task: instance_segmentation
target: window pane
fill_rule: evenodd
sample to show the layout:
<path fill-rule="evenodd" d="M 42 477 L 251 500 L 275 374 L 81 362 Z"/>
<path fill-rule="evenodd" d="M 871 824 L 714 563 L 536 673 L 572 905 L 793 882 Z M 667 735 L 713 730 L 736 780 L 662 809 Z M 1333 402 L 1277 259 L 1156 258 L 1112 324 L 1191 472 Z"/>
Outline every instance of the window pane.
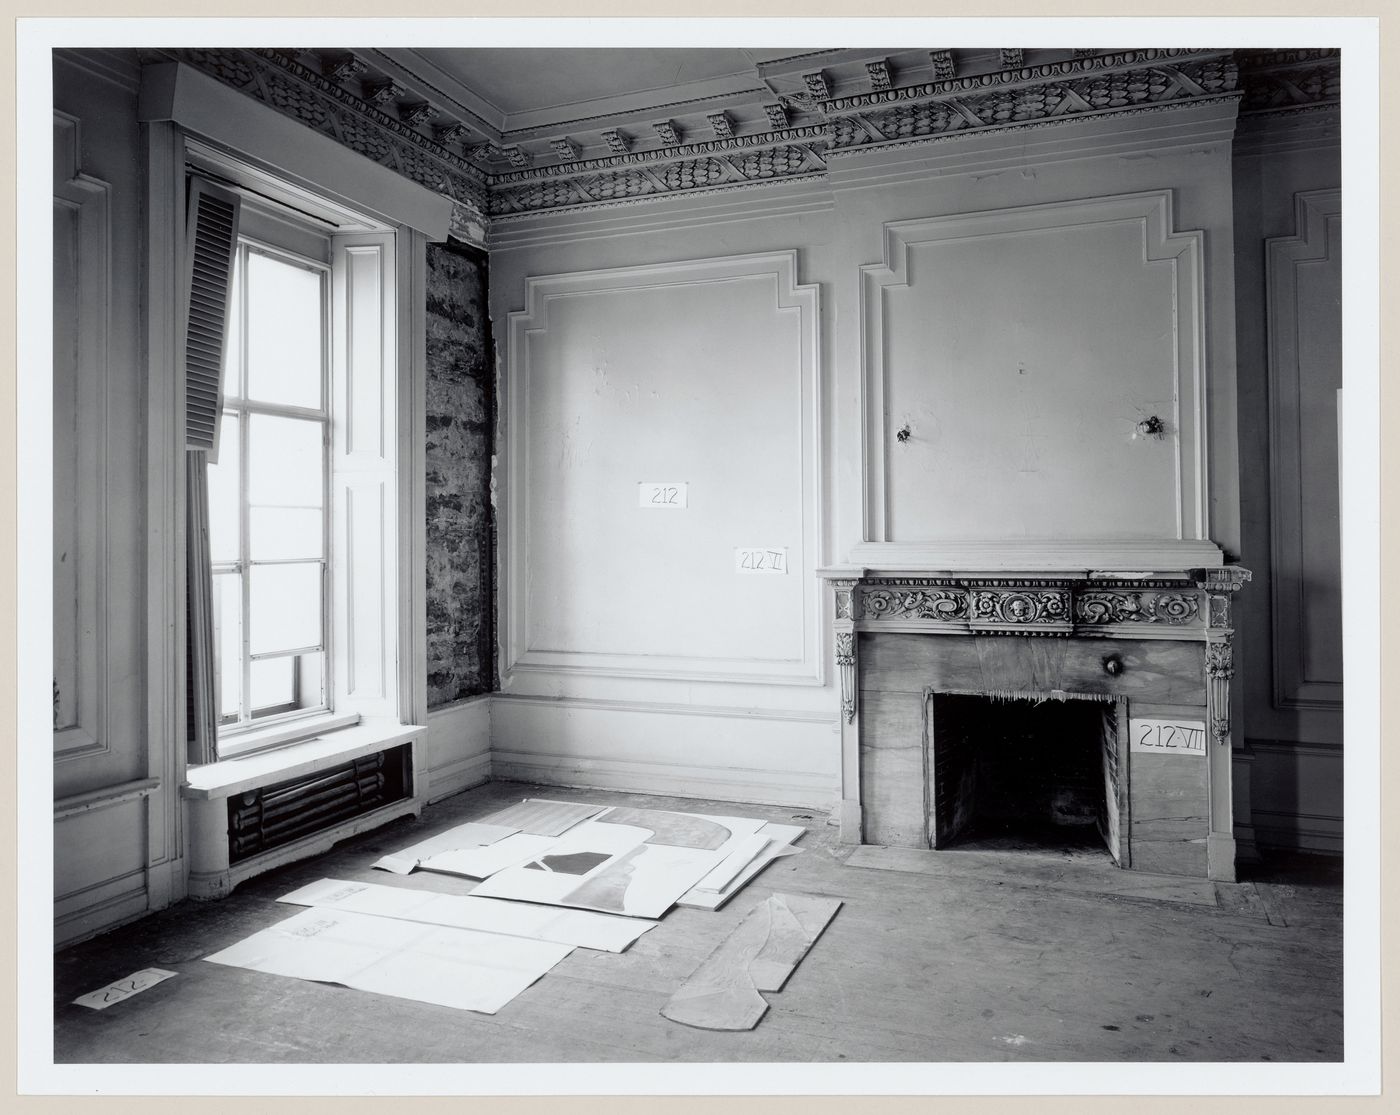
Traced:
<path fill-rule="evenodd" d="M 219 686 L 219 720 L 238 717 L 242 684 L 242 635 L 241 626 L 242 610 L 241 597 L 242 575 L 234 573 L 214 575 L 213 609 L 214 617 L 216 664 Z"/>
<path fill-rule="evenodd" d="M 317 562 L 290 565 L 256 566 L 251 571 L 250 596 L 250 649 L 254 655 L 321 645 L 321 564 Z"/>
<path fill-rule="evenodd" d="M 248 394 L 250 398 L 312 408 L 322 407 L 322 273 L 249 251 L 247 293 L 247 346 Z"/>
<path fill-rule="evenodd" d="M 322 682 L 324 653 L 319 652 L 302 655 L 256 660 L 251 665 L 251 708 L 253 718 L 297 710 L 323 707 L 324 701 Z"/>
<path fill-rule="evenodd" d="M 230 562 L 239 559 L 239 454 L 238 421 L 235 415 L 222 415 L 218 464 L 208 466 L 210 529 L 209 535 L 211 559 L 216 562 Z"/>
<path fill-rule="evenodd" d="M 254 717 L 264 710 L 277 709 L 281 710 L 293 704 L 295 696 L 296 670 L 296 659 L 292 657 L 253 661 L 250 672 L 250 706 Z"/>
<path fill-rule="evenodd" d="M 320 559 L 323 548 L 323 518 L 320 509 L 298 509 L 255 507 L 250 511 L 250 555 L 252 560 Z"/>
<path fill-rule="evenodd" d="M 249 502 L 256 506 L 279 506 L 322 507 L 324 484 L 323 423 L 319 421 L 258 414 L 249 414 Z"/>

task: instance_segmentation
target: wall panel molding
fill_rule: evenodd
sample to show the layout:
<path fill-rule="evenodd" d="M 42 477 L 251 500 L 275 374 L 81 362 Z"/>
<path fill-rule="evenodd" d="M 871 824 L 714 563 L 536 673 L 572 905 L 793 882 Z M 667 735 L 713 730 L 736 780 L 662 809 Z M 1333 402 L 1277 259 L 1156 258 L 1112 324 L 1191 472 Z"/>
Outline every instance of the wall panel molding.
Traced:
<path fill-rule="evenodd" d="M 822 683 L 820 593 L 815 577 L 821 533 L 821 423 L 818 287 L 798 284 L 797 253 L 788 251 L 534 277 L 527 280 L 526 308 L 508 314 L 505 404 L 506 453 L 504 586 L 504 680 L 517 671 L 655 679 L 818 685 Z M 762 453 L 751 442 L 722 431 L 706 454 L 703 476 L 649 476 L 626 472 L 644 453 L 623 442 L 640 436 L 646 386 L 610 382 L 611 358 L 638 360 L 637 354 L 604 351 L 577 314 L 579 306 L 639 315 L 658 305 L 673 307 L 678 296 L 714 307 L 727 295 L 772 315 L 764 343 L 781 346 L 779 366 L 759 370 L 763 389 L 780 391 L 785 409 L 754 416 L 752 403 L 735 397 L 731 413 L 772 426 L 775 440 L 795 447 L 795 459 L 774 462 L 779 478 L 754 478 L 787 486 L 784 506 L 795 509 L 798 532 L 788 547 L 789 571 L 778 585 L 797 602 L 778 622 L 791 630 L 791 650 L 745 655 L 741 650 L 686 655 L 640 646 L 636 649 L 587 645 L 589 620 L 605 613 L 624 618 L 676 605 L 662 596 L 647 600 L 636 598 L 638 574 L 627 575 L 625 552 L 611 555 L 617 570 L 605 591 L 573 593 L 562 605 L 584 617 L 559 620 L 545 611 L 563 589 L 549 582 L 546 559 L 558 545 L 586 546 L 599 529 L 582 506 L 543 507 L 544 483 L 572 484 L 582 462 L 571 458 L 567 437 L 559 461 L 539 459 L 538 427 L 552 402 L 562 406 L 569 391 L 615 392 L 616 397 L 600 413 L 625 433 L 602 434 L 620 443 L 597 449 L 626 462 L 617 481 L 612 465 L 598 464 L 606 491 L 589 492 L 587 499 L 618 499 L 658 529 L 685 524 L 695 509 L 636 512 L 636 483 L 650 479 L 692 481 L 693 500 L 711 500 L 708 513 L 724 514 L 712 503 L 741 483 L 724 457 L 744 458 Z M 686 321 L 688 341 L 679 352 L 656 351 L 652 358 L 659 367 L 700 359 L 692 349 L 728 352 L 730 320 L 697 318 Z M 711 570 L 712 615 L 735 618 L 740 585 L 727 548 Z M 562 523 L 552 540 L 531 535 L 548 514 Z M 726 538 L 722 545 L 774 545 L 756 528 L 753 539 Z M 564 349 L 549 350 L 551 330 L 582 329 L 557 341 Z M 541 634 L 546 616 L 569 641 Z M 721 593 L 712 589 L 733 576 L 735 589 Z M 667 457 L 665 445 L 651 455 Z"/>
<path fill-rule="evenodd" d="M 81 170 L 81 123 L 75 116 L 54 112 L 54 266 L 55 270 L 54 465 L 54 754 L 56 762 L 109 753 L 108 714 L 107 581 L 106 568 L 108 499 L 107 470 L 108 359 L 111 276 L 110 185 Z"/>
<path fill-rule="evenodd" d="M 1266 286 L 1269 406 L 1271 562 L 1271 654 L 1273 662 L 1273 704 L 1280 709 L 1339 709 L 1342 703 L 1340 539 L 1335 393 L 1341 386 L 1341 190 L 1325 189 L 1295 194 L 1295 235 L 1266 240 Z M 1308 652 L 1321 643 L 1323 652 Z"/>
<path fill-rule="evenodd" d="M 892 222 L 884 225 L 884 262 L 861 267 L 862 436 L 865 471 L 863 542 L 852 549 L 851 560 L 866 565 L 957 568 L 970 556 L 1000 555 L 998 566 L 1032 568 L 1057 564 L 1132 567 L 1146 559 L 1166 568 L 1173 564 L 1215 564 L 1221 553 L 1209 540 L 1203 232 L 1174 229 L 1171 191 L 1163 190 Z M 1169 267 L 1170 313 L 1175 329 L 1171 382 L 1160 393 L 1175 401 L 1162 436 L 1173 444 L 1172 476 L 1156 475 L 1162 486 L 1174 489 L 1173 506 L 1154 511 L 1161 523 L 1147 537 L 1117 539 L 1090 536 L 1016 540 L 1014 529 L 986 539 L 908 537 L 900 532 L 894 516 L 891 476 L 896 444 L 889 400 L 891 385 L 891 298 L 914 285 L 914 255 L 923 248 L 922 267 L 930 269 L 928 250 L 974 242 L 994 252 L 1015 238 L 1030 237 L 1039 245 L 1050 235 L 1069 245 L 1078 233 L 1126 228 L 1139 229 L 1143 268 Z M 1014 307 L 985 306 L 988 318 L 1014 313 Z M 1112 475 L 1093 478 L 1099 486 L 1112 484 Z M 1007 413 L 1006 423 L 1031 418 Z M 1091 434 L 1105 439 L 1113 435 L 1096 428 Z M 1124 418 L 1125 436 L 1132 422 Z"/>

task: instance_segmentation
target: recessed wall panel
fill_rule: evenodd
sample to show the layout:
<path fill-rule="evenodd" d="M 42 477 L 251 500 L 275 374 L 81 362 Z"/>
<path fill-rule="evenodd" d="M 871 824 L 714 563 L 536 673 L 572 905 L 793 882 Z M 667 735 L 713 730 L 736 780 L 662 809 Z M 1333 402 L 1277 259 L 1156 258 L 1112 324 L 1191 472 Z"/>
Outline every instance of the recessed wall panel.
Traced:
<path fill-rule="evenodd" d="M 563 276 L 538 281 L 532 313 L 513 316 L 512 344 L 517 446 L 510 498 L 522 530 L 514 542 L 514 660 L 528 665 L 733 675 L 814 672 L 815 464 L 815 291 L 793 286 L 793 258 L 787 254 Z M 739 572 L 735 551 L 759 547 L 787 558 L 758 576 Z M 638 496 L 642 484 L 685 491 L 686 499 L 652 505 Z"/>
<path fill-rule="evenodd" d="M 989 235 L 910 246 L 909 285 L 886 292 L 886 429 L 895 433 L 884 445 L 888 479 L 888 537 L 893 541 L 1011 538 L 1177 538 L 1175 333 L 1172 265 L 1143 261 L 1141 228 L 1127 222 Z M 1138 423 L 1155 416 L 1165 425 L 1160 437 L 1134 436 Z"/>

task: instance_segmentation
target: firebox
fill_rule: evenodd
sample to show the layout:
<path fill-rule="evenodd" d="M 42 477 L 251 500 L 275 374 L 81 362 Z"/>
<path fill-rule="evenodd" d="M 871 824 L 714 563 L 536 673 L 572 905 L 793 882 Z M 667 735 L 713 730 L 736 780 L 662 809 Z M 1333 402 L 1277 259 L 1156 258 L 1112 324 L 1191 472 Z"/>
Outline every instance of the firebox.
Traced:
<path fill-rule="evenodd" d="M 927 691 L 924 714 L 929 770 L 929 846 L 938 849 L 970 844 L 1056 848 L 1098 847 L 1121 864 L 1120 820 L 1125 813 L 1126 781 L 1119 776 L 1125 765 L 1120 755 L 1119 702 L 1095 699 L 1003 698 Z"/>

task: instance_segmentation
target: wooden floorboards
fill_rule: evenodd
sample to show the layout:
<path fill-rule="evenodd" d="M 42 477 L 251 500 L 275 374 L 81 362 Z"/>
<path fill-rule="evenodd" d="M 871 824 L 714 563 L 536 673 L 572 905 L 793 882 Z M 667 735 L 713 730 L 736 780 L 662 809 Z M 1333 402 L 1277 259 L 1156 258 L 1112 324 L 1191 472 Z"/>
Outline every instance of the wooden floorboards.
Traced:
<path fill-rule="evenodd" d="M 909 861 L 840 845 L 824 817 L 792 821 L 797 810 L 495 783 L 432 806 L 422 816 L 346 842 L 321 857 L 248 882 L 218 903 L 187 902 L 55 956 L 55 1058 L 60 1063 L 290 1063 L 1233 1061 L 1324 1061 L 1341 1059 L 1342 1035 L 1340 871 L 1322 866 L 1323 879 L 1220 885 L 1147 879 L 1096 865 L 1013 851 L 916 853 Z M 803 854 L 775 861 L 722 910 L 676 909 L 621 955 L 579 949 L 494 1017 L 210 964 L 202 958 L 293 913 L 276 897 L 325 876 L 469 893 L 469 881 L 420 872 L 401 877 L 369 869 L 377 857 L 530 795 L 612 804 L 734 814 L 808 825 Z M 699 1031 L 661 1017 L 661 1007 L 725 937 L 774 892 L 830 896 L 844 904 L 751 1032 Z M 95 1013 L 70 1004 L 77 996 L 144 967 L 164 967 L 180 974 L 110 1009 Z"/>

